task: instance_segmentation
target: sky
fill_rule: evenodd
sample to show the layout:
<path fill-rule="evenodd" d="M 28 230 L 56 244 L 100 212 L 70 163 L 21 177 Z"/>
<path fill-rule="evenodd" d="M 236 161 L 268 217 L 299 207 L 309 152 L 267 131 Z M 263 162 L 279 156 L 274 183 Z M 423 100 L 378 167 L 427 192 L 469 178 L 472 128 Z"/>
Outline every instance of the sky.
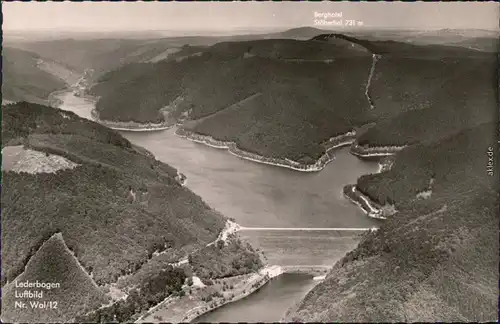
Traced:
<path fill-rule="evenodd" d="M 332 2 L 323 2 L 198 2 L 41 2 L 2 2 L 3 30 L 22 30 L 101 31 L 186 30 L 209 30 L 222 31 L 275 29 L 308 26 L 317 26 L 317 20 L 322 18 L 315 17 L 315 13 L 341 13 L 343 21 L 349 20 L 362 21 L 362 28 L 399 28 L 432 29 L 436 28 L 485 29 L 498 29 L 500 4 L 494 2 L 484 3 L 425 3 L 421 2 L 409 3 L 397 3 L 382 2 L 374 3 Z"/>

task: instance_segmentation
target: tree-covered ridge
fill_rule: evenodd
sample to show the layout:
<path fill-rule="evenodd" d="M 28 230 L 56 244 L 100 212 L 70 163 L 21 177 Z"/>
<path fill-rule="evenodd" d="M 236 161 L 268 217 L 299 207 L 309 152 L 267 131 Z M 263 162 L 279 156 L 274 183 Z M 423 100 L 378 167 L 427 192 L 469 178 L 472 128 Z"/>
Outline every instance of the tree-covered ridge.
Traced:
<path fill-rule="evenodd" d="M 498 174 L 490 175 L 487 168 L 490 154 L 494 160 L 498 157 L 495 138 L 496 124 L 488 123 L 465 130 L 437 142 L 407 148 L 396 155 L 395 163 L 389 171 L 360 178 L 357 185 L 358 189 L 380 204 L 388 202 L 395 203 L 398 213 L 388 218 L 377 232 L 367 234 L 359 246 L 335 265 L 325 281 L 317 286 L 287 315 L 287 319 L 295 321 L 354 321 L 358 322 L 389 321 L 401 322 L 420 321 L 488 321 L 497 317 L 498 249 Z"/>
<path fill-rule="evenodd" d="M 112 144 L 128 150 L 132 147 L 131 143 L 116 132 L 109 129 L 101 125 L 79 117 L 73 112 L 56 109 L 38 104 L 26 102 L 19 102 L 2 106 L 2 146 L 11 145 L 10 142 L 15 142 L 36 134 L 47 134 L 76 135 L 107 144 Z"/>
<path fill-rule="evenodd" d="M 128 321 L 136 319 L 144 312 L 169 296 L 183 293 L 185 278 L 198 272 L 207 280 L 227 275 L 245 274 L 258 270 L 262 265 L 257 253 L 233 236 L 224 247 L 213 244 L 226 224 L 226 218 L 210 208 L 197 196 L 179 183 L 177 170 L 155 159 L 151 153 L 132 144 L 118 133 L 98 124 L 79 117 L 73 113 L 35 104 L 22 102 L 3 106 L 3 147 L 22 144 L 25 148 L 62 156 L 78 164 L 76 168 L 47 173 L 34 173 L 3 171 L 2 210 L 2 286 L 10 287 L 14 278 L 36 277 L 42 279 L 67 280 L 61 276 L 75 272 L 72 285 L 78 286 L 82 295 L 88 294 L 84 307 L 71 308 L 62 320 L 97 321 Z M 46 253 L 43 248 L 56 236 L 64 237 L 63 247 L 72 261 L 54 265 L 64 270 L 53 272 L 36 271 L 41 267 L 51 267 L 59 258 L 59 247 Z M 217 263 L 201 265 L 195 261 L 177 266 L 171 266 L 189 255 L 212 254 L 213 247 L 217 247 L 216 254 Z M 61 321 L 61 314 L 45 313 L 47 321 Z M 32 313 L 27 313 L 22 318 L 29 322 L 38 320 Z M 67 300 L 76 300 L 80 297 L 68 293 Z M 224 272 L 219 274 L 221 264 L 226 265 Z M 14 305 L 9 298 L 3 305 Z M 117 292 L 126 298 L 117 300 Z M 100 300 L 105 292 L 107 300 Z M 52 251 L 58 255 L 51 257 Z M 93 288 L 89 290 L 89 281 Z"/>
<path fill-rule="evenodd" d="M 376 202 L 384 204 L 386 199 L 390 198 L 393 202 L 412 205 L 416 199 L 416 195 L 430 187 L 430 183 L 432 178 L 431 190 L 434 196 L 443 194 L 451 198 L 454 192 L 467 191 L 467 186 L 482 186 L 490 189 L 494 184 L 494 178 L 487 175 L 488 155 L 490 150 L 495 149 L 495 123 L 489 122 L 441 139 L 437 142 L 420 144 L 406 148 L 397 154 L 395 161 L 390 170 L 386 172 L 370 175 L 365 175 L 358 179 L 357 188 L 367 195 Z"/>
<path fill-rule="evenodd" d="M 376 36 L 368 37 L 373 39 L 366 39 L 367 34 L 364 37 L 350 36 L 346 34 L 334 33 L 325 33 L 312 37 L 311 40 L 326 42 L 337 44 L 348 43 L 355 44 L 366 49 L 370 52 L 374 54 L 401 57 L 413 57 L 431 58 L 454 57 L 474 56 L 481 57 L 485 54 L 480 50 L 475 50 L 471 51 L 471 48 L 465 47 L 460 47 L 453 43 L 442 41 L 435 44 L 432 42 L 422 40 L 427 37 L 423 35 L 422 39 L 413 35 L 407 38 L 405 42 L 392 40 L 378 40 Z M 449 35 L 448 38 L 451 40 L 458 35 Z M 447 38 L 441 36 L 442 40 Z M 399 34 L 404 35 L 404 33 Z"/>
<path fill-rule="evenodd" d="M 239 148 L 268 157 L 288 159 L 305 163 L 315 160 L 326 152 L 323 143 L 329 139 L 363 125 L 374 123 L 375 127 L 359 139 L 363 145 L 394 145 L 414 143 L 417 139 L 434 140 L 468 127 L 490 120 L 487 109 L 495 102 L 494 93 L 490 90 L 496 59 L 492 54 L 450 46 L 430 45 L 426 46 L 390 41 L 368 41 L 350 37 L 323 35 L 308 41 L 275 39 L 218 43 L 182 60 L 169 60 L 142 66 L 127 66 L 103 77 L 103 82 L 92 89 L 101 97 L 96 108 L 103 119 L 144 122 L 159 121 L 166 117 L 171 123 L 184 122 L 186 128 L 199 134 L 211 136 L 218 140 L 235 142 Z M 427 118 L 432 121 L 432 128 L 423 136 L 420 125 Z M 485 86 L 488 90 L 480 92 Z"/>
<path fill-rule="evenodd" d="M 192 119 L 209 115 L 241 100 L 255 93 L 257 87 L 265 89 L 271 83 L 284 86 L 300 80 L 295 75 L 295 69 L 307 70 L 307 63 L 314 64 L 340 55 L 345 58 L 358 52 L 318 42 L 303 42 L 291 40 L 260 40 L 244 42 L 228 42 L 220 43 L 203 50 L 201 55 L 195 55 L 182 60 L 168 60 L 145 66 L 149 73 L 139 72 L 143 68 L 124 67 L 123 72 L 119 70 L 103 77 L 103 85 L 97 84 L 92 90 L 102 98 L 96 106 L 103 119 L 128 120 L 133 116 L 133 121 L 155 121 L 160 108 L 167 106 L 179 96 L 186 99 L 181 112 L 193 108 Z M 370 61 L 370 54 L 363 53 L 365 58 Z M 320 73 L 316 64 L 315 72 Z M 301 66 L 295 61 L 303 61 Z"/>
<path fill-rule="evenodd" d="M 148 260 L 149 248 L 160 237 L 165 237 L 177 248 L 189 245 L 206 244 L 216 238 L 226 221 L 222 216 L 209 208 L 200 198 L 182 186 L 175 180 L 176 170 L 132 148 L 129 142 L 113 131 L 64 111 L 48 107 L 25 103 L 4 106 L 3 131 L 4 145 L 9 142 L 22 143 L 32 148 L 46 152 L 64 156 L 82 165 L 74 169 L 42 174 L 3 172 L 2 208 L 3 262 L 3 280 L 11 280 L 21 272 L 34 246 L 57 230 L 63 234 L 68 245 L 88 270 L 92 269 L 96 282 L 100 284 L 115 281 L 120 275 L 134 271 Z M 127 198 L 130 186 L 137 193 L 137 201 L 131 204 Z M 58 113 L 67 116 L 58 118 Z"/>
<path fill-rule="evenodd" d="M 17 287 L 13 281 L 2 288 L 2 322 L 69 322 L 78 314 L 92 310 L 108 302 L 108 298 L 104 294 L 96 285 L 86 271 L 80 267 L 79 263 L 65 244 L 64 239 L 60 233 L 56 233 L 43 242 L 42 246 L 35 249 L 36 253 L 30 258 L 23 273 L 15 279 L 18 283 L 31 282 L 52 283 L 59 286 L 48 289 L 40 288 L 27 290 L 43 292 L 43 297 L 39 300 L 32 298 L 20 298 L 16 295 L 22 294 L 24 290 Z M 56 308 L 48 308 L 43 310 L 31 306 L 35 304 L 40 304 L 44 301 L 57 302 Z M 30 306 L 24 309 L 14 305 L 20 301 Z"/>

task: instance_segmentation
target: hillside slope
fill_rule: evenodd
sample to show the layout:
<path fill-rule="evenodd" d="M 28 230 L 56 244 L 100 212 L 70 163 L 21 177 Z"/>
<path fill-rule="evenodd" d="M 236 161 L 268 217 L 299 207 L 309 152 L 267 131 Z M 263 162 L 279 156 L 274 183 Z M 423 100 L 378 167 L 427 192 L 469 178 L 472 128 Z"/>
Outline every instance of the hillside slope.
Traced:
<path fill-rule="evenodd" d="M 57 229 L 63 234 L 68 245 L 76 249 L 75 253 L 86 266 L 92 269 L 97 283 L 113 282 L 121 274 L 135 268 L 147 260 L 148 246 L 156 242 L 157 238 L 170 239 L 177 245 L 208 243 L 215 238 L 224 225 L 224 218 L 213 211 L 196 196 L 175 181 L 176 170 L 136 151 L 127 140 L 111 130 L 67 112 L 61 113 L 56 109 L 25 103 L 3 106 L 3 145 L 17 141 L 33 149 L 63 156 L 81 165 L 74 169 L 60 171 L 54 174 L 46 173 L 31 174 L 8 172 L 3 173 L 4 188 L 2 195 L 4 217 L 2 217 L 4 270 L 2 274 L 9 281 L 19 273 L 30 250 L 44 235 Z M 140 203 L 134 204 L 127 203 L 127 193 L 130 185 L 137 191 Z M 123 251 L 127 251 L 127 260 L 123 260 Z M 28 222 L 34 215 L 39 216 Z"/>
<path fill-rule="evenodd" d="M 402 71 L 394 71 L 396 75 L 392 74 L 388 76 L 375 73 L 372 83 L 371 91 L 375 108 L 372 115 L 378 116 L 376 124 L 358 137 L 359 144 L 374 147 L 388 145 L 406 145 L 426 141 L 436 141 L 448 135 L 456 133 L 463 129 L 493 120 L 497 97 L 496 85 L 497 83 L 496 58 L 488 57 L 481 59 L 463 59 L 445 67 L 442 63 L 441 68 L 435 67 L 417 74 L 416 70 L 407 72 L 418 76 L 415 81 L 408 82 L 403 79 L 405 65 L 401 64 L 397 61 L 389 62 L 382 60 L 376 64 L 391 66 Z M 443 67 L 449 72 L 440 79 L 436 73 L 443 72 Z M 436 77 L 429 81 L 431 73 Z"/>
<path fill-rule="evenodd" d="M 40 322 L 68 322 L 78 314 L 100 306 L 106 303 L 108 299 L 96 285 L 88 274 L 82 269 L 77 260 L 66 246 L 61 233 L 56 233 L 46 241 L 29 261 L 24 272 L 12 282 L 2 289 L 2 321 L 7 322 L 29 322 L 35 318 Z M 51 288 L 26 288 L 16 287 L 16 283 L 37 282 L 42 283 L 51 283 L 56 284 Z M 18 298 L 25 291 L 40 292 L 44 295 L 39 299 L 26 297 Z M 33 306 L 45 301 L 54 301 L 51 307 L 44 310 Z M 28 307 L 24 308 L 16 307 L 13 302 L 22 302 Z"/>
<path fill-rule="evenodd" d="M 383 204 L 388 200 L 394 203 L 399 212 L 388 218 L 377 232 L 367 234 L 357 248 L 348 254 L 334 266 L 324 282 L 315 287 L 299 304 L 289 311 L 285 319 L 289 321 L 344 322 L 385 322 L 488 321 L 497 319 L 498 293 L 498 224 L 498 174 L 490 175 L 487 168 L 489 158 L 488 152 L 498 158 L 495 138 L 496 124 L 488 123 L 466 130 L 436 142 L 407 148 L 396 155 L 396 160 L 390 171 L 362 177 L 356 186 L 375 201 Z M 418 194 L 427 191 L 427 195 Z"/>
<path fill-rule="evenodd" d="M 66 111 L 26 102 L 2 106 L 2 148 L 9 148 L 23 146 L 29 152 L 40 152 L 44 154 L 24 154 L 32 159 L 23 162 L 23 168 L 10 168 L 9 154 L 5 155 L 2 170 L 2 285 L 10 285 L 14 279 L 33 280 L 38 279 L 26 276 L 43 276 L 36 269 L 47 266 L 50 260 L 59 264 L 58 257 L 65 258 L 56 246 L 47 261 L 47 253 L 36 251 L 55 233 L 61 233 L 67 246 L 98 287 L 110 297 L 118 290 L 125 296 L 133 287 L 142 291 L 138 302 L 142 307 L 129 309 L 118 317 L 125 322 L 136 312 L 144 311 L 178 289 L 177 284 L 171 289 L 149 291 L 144 287 L 152 285 L 158 276 L 183 283 L 185 275 L 181 269 L 166 270 L 169 264 L 205 247 L 216 239 L 226 224 L 226 219 L 208 206 L 197 196 L 179 183 L 177 170 L 156 160 L 151 154 L 135 146 L 116 132 Z M 36 164 L 45 162 L 40 156 L 64 158 L 72 162 L 72 166 L 51 171 L 46 168 L 37 168 Z M 255 258 L 255 252 L 242 246 L 242 255 L 234 250 L 227 254 L 228 258 L 238 259 Z M 67 313 L 49 315 L 67 318 L 76 315 L 77 309 L 67 309 Z M 32 312 L 26 315 L 31 322 L 37 321 Z M 63 297 L 69 300 L 77 300 L 78 296 L 68 295 Z M 66 281 L 64 277 L 50 278 L 52 280 Z M 49 276 L 66 275 L 61 271 Z M 241 269 L 246 273 L 255 269 Z M 112 309 L 104 308 L 104 311 L 112 313 Z M 1 305 L 13 305 L 9 302 Z"/>
<path fill-rule="evenodd" d="M 92 89 L 100 98 L 96 107 L 101 118 L 115 121 L 159 122 L 165 119 L 171 124 L 183 123 L 182 128 L 194 134 L 209 136 L 218 141 L 234 143 L 239 149 L 268 158 L 286 159 L 308 166 L 326 153 L 328 140 L 367 124 L 375 125 L 371 133 L 385 133 L 359 139 L 366 144 L 376 144 L 394 134 L 386 124 L 403 125 L 411 129 L 418 127 L 416 120 L 405 123 L 399 115 L 406 114 L 408 120 L 420 114 L 412 111 L 421 110 L 438 125 L 445 123 L 455 113 L 458 121 L 447 128 L 449 134 L 462 128 L 463 124 L 472 125 L 487 121 L 491 114 L 484 111 L 493 104 L 491 93 L 480 93 L 485 86 L 490 92 L 497 59 L 491 54 L 449 46 L 433 45 L 422 46 L 392 41 L 369 41 L 338 34 L 323 34 L 306 41 L 275 39 L 218 43 L 182 60 L 169 60 L 145 66 L 129 66 L 103 76 L 103 82 Z M 391 137 L 395 143 L 386 144 L 412 143 L 419 133 L 415 131 L 405 137 Z M 478 104 L 483 108 L 477 113 L 472 112 Z M 475 117 L 469 122 L 465 121 L 468 117 Z M 444 137 L 444 133 L 433 137 Z"/>
<path fill-rule="evenodd" d="M 498 275 L 498 174 L 494 170 L 497 157 L 495 108 L 498 100 L 497 83 L 497 59 L 490 55 L 456 55 L 440 58 L 407 58 L 405 49 L 401 57 L 396 50 L 389 56 L 383 54 L 377 62 L 369 93 L 375 107 L 369 112 L 375 122 L 357 138 L 350 150 L 354 153 L 370 152 L 374 154 L 392 146 L 407 147 L 392 157 L 392 163 L 381 173 L 362 176 L 356 183 L 355 189 L 377 206 L 391 207 L 392 211 L 377 232 L 367 234 L 358 247 L 335 264 L 325 281 L 316 286 L 302 301 L 289 310 L 284 319 L 288 321 L 346 322 L 385 322 L 488 321 L 497 319 Z"/>
<path fill-rule="evenodd" d="M 66 84 L 65 80 L 53 74 L 46 71 L 47 67 L 43 64 L 41 59 L 37 54 L 17 49 L 7 47 L 2 49 L 2 101 L 28 101 L 38 103 L 46 103 L 50 93 L 65 88 Z M 56 65 L 52 61 L 51 65 Z"/>

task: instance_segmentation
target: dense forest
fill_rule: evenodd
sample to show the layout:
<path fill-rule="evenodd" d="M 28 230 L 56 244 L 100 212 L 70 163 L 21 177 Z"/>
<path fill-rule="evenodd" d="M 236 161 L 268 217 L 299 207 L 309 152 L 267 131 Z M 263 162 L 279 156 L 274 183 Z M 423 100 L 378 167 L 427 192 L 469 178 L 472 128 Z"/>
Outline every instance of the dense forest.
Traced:
<path fill-rule="evenodd" d="M 182 269 L 174 268 L 169 265 L 166 269 L 162 269 L 159 273 L 141 282 L 140 286 L 129 291 L 129 295 L 125 300 L 121 300 L 115 303 L 111 306 L 102 308 L 84 315 L 77 316 L 74 320 L 78 323 L 90 322 L 97 323 L 105 323 L 116 322 L 120 323 L 130 321 L 135 316 L 149 309 L 162 301 L 167 297 L 171 295 L 176 295 L 182 292 L 182 286 L 186 279 L 186 275 Z"/>
<path fill-rule="evenodd" d="M 232 239 L 226 244 L 222 241 L 217 241 L 217 243 L 189 255 L 189 263 L 198 276 L 203 280 L 208 280 L 236 276 L 253 272 L 261 268 L 263 265 L 261 260 L 252 247 L 247 243 L 245 243 L 238 239 Z"/>
<path fill-rule="evenodd" d="M 22 273 L 26 265 L 34 258 L 39 258 L 40 247 L 56 233 L 61 233 L 68 248 L 97 285 L 115 283 L 125 275 L 127 280 L 119 283 L 122 290 L 127 291 L 132 285 L 141 287 L 138 297 L 142 306 L 138 308 L 138 312 L 178 290 L 186 275 L 182 269 L 169 269 L 168 264 L 186 256 L 188 252 L 201 248 L 216 239 L 226 222 L 224 217 L 207 206 L 202 199 L 176 181 L 177 170 L 156 160 L 150 153 L 133 145 L 116 132 L 69 112 L 31 103 L 21 102 L 3 106 L 2 134 L 3 147 L 11 145 L 23 145 L 34 150 L 62 156 L 78 164 L 77 168 L 61 170 L 51 173 L 35 173 L 2 171 L 3 188 L 2 193 L 2 262 L 2 286 Z M 231 248 L 225 251 L 225 256 L 231 260 L 251 258 L 253 251 L 245 248 Z M 137 302 L 133 297 L 112 306 L 134 309 L 131 305 Z M 157 282 L 164 282 L 172 289 L 158 290 Z M 130 187 L 137 195 L 133 202 L 127 198 Z M 103 309 L 99 315 L 106 319 L 108 309 Z M 205 265 L 202 271 L 211 271 L 211 266 Z M 227 267 L 231 274 L 233 263 Z"/>
<path fill-rule="evenodd" d="M 91 90 L 101 97 L 96 107 L 103 119 L 144 122 L 159 121 L 165 116 L 159 111 L 166 112 L 171 122 L 182 121 L 187 129 L 219 140 L 235 142 L 240 149 L 268 157 L 289 159 L 301 162 L 316 160 L 326 152 L 322 144 L 330 138 L 367 124 L 375 126 L 359 139 L 362 145 L 388 145 L 411 144 L 421 140 L 433 140 L 486 121 L 489 115 L 485 108 L 474 111 L 475 107 L 490 107 L 492 95 L 480 92 L 483 88 L 491 89 L 496 63 L 494 54 L 456 47 L 437 45 L 419 45 L 390 41 L 368 41 L 342 35 L 323 34 L 306 41 L 278 39 L 218 43 L 182 60 L 166 60 L 146 65 L 126 66 L 102 77 L 102 81 Z M 430 124 L 429 129 L 420 127 L 424 120 Z"/>
<path fill-rule="evenodd" d="M 496 160 L 498 151 L 495 143 L 496 123 L 486 123 L 460 132 L 433 143 L 410 147 L 398 153 L 391 170 L 378 174 L 361 177 L 356 186 L 378 203 L 395 202 L 398 212 L 386 220 L 378 231 L 366 235 L 358 247 L 336 264 L 325 281 L 314 288 L 299 305 L 289 312 L 286 319 L 293 321 L 385 321 L 403 322 L 422 321 L 488 321 L 497 317 L 498 247 L 498 182 L 498 174 L 491 175 L 487 172 L 488 152 L 492 152 Z M 418 193 L 429 190 L 430 195 L 422 196 Z"/>
<path fill-rule="evenodd" d="M 34 282 L 46 282 L 59 283 L 60 287 L 47 290 L 43 289 L 35 289 L 44 293 L 42 301 L 57 301 L 57 309 L 46 309 L 42 311 L 36 308 L 29 307 L 24 310 L 14 306 L 14 302 L 23 302 L 28 305 L 38 300 L 34 298 L 16 298 L 15 293 L 22 293 L 23 289 L 18 288 L 12 283 L 2 288 L 2 319 L 6 322 L 34 322 L 69 322 L 78 314 L 89 311 L 107 303 L 108 299 L 100 289 L 95 284 L 85 271 L 81 269 L 77 261 L 65 244 L 63 236 L 58 232 L 48 238 L 33 251 L 33 255 L 28 260 L 25 271 L 17 278 L 17 282 L 23 282 L 27 281 Z"/>
<path fill-rule="evenodd" d="M 408 146 L 394 156 L 392 166 L 380 173 L 365 175 L 359 178 L 355 186 L 358 192 L 370 198 L 375 206 L 394 204 L 396 213 L 385 220 L 378 231 L 367 233 L 358 247 L 336 263 L 324 282 L 320 283 L 298 304 L 287 312 L 286 321 L 412 322 L 417 321 L 487 321 L 497 317 L 498 247 L 498 174 L 487 167 L 492 156 L 495 162 L 499 153 L 496 141 L 497 125 L 494 113 L 498 98 L 497 58 L 492 55 L 479 52 L 470 56 L 462 49 L 440 52 L 432 45 L 414 51 L 413 45 L 394 51 L 397 42 L 382 43 L 384 52 L 377 62 L 369 91 L 374 107 L 368 118 L 374 123 L 359 135 L 355 144 L 365 147 Z M 374 42 L 371 50 L 380 53 L 380 43 Z M 323 41 L 331 41 L 331 37 L 325 37 Z"/>
<path fill-rule="evenodd" d="M 115 132 L 70 114 L 71 119 L 55 117 L 62 112 L 52 108 L 23 103 L 4 106 L 3 131 L 4 142 L 22 137 L 28 146 L 45 152 L 60 154 L 82 165 L 74 170 L 63 170 L 53 174 L 35 174 L 3 172 L 4 188 L 2 198 L 4 215 L 2 219 L 4 247 L 3 251 L 4 269 L 2 276 L 12 280 L 24 266 L 22 261 L 32 247 L 43 235 L 57 229 L 62 232 L 68 244 L 87 267 L 92 267 L 97 283 L 114 282 L 123 271 L 129 271 L 147 260 L 148 253 L 147 248 L 158 237 L 168 235 L 180 246 L 190 243 L 207 243 L 215 238 L 224 225 L 224 218 L 211 210 L 201 199 L 175 181 L 176 170 L 169 167 L 128 147 L 130 143 Z M 140 193 L 137 204 L 127 203 L 127 190 L 131 186 Z M 45 132 L 44 125 L 50 128 L 51 124 L 63 131 L 59 135 Z M 128 250 L 128 259 L 124 261 L 122 251 Z M 14 239 L 18 244 L 7 244 Z"/>

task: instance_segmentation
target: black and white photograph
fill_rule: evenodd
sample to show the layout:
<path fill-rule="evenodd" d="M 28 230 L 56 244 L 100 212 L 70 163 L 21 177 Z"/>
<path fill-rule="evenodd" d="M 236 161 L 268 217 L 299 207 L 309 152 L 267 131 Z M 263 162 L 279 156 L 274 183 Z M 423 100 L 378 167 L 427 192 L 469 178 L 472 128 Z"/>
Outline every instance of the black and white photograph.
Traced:
<path fill-rule="evenodd" d="M 499 300 L 499 72 L 500 2 L 201 1 L 85 2 L 2 2 L 1 323 L 458 323 L 498 322 Z"/>

